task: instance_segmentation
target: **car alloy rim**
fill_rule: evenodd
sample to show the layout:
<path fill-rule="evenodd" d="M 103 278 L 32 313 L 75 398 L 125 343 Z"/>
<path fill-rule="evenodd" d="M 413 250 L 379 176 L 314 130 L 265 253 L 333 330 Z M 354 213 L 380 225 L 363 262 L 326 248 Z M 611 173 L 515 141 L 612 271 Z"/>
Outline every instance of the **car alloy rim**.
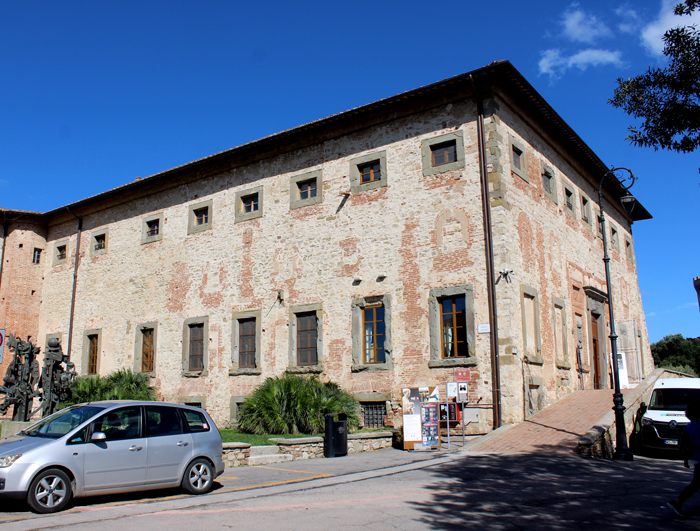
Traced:
<path fill-rule="evenodd" d="M 57 476 L 45 476 L 39 483 L 36 488 L 36 499 L 39 504 L 48 508 L 53 508 L 62 502 L 66 494 L 66 487 L 62 479 Z"/>
<path fill-rule="evenodd" d="M 205 464 L 201 463 L 197 463 L 191 468 L 190 475 L 190 483 L 197 489 L 201 489 L 205 487 L 210 480 L 209 468 Z"/>

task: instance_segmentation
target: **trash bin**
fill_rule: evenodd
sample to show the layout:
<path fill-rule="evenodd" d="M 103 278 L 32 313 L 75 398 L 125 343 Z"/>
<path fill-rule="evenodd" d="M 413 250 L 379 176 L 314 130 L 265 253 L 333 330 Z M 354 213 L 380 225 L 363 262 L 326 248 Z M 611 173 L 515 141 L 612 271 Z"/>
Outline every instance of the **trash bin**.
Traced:
<path fill-rule="evenodd" d="M 324 457 L 328 458 L 333 457 L 343 456 L 347 455 L 347 415 L 343 413 L 325 414 L 325 429 L 324 452 Z M 338 420 L 334 420 L 336 416 Z"/>

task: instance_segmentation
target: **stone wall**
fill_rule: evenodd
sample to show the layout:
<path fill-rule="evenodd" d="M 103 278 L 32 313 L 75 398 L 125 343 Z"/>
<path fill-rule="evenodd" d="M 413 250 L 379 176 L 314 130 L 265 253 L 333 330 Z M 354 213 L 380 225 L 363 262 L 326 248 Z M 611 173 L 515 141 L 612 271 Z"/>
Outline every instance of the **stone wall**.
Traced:
<path fill-rule="evenodd" d="M 223 459 L 226 467 L 248 466 L 248 459 L 250 455 L 250 449 L 251 445 L 247 443 L 234 443 L 223 443 Z"/>
<path fill-rule="evenodd" d="M 287 439 L 279 439 L 277 442 L 281 453 L 292 455 L 295 460 L 318 458 L 324 458 L 324 437 L 307 437 L 309 438 Z M 394 435 L 392 432 L 374 432 L 372 433 L 357 433 L 348 435 L 348 454 L 377 450 L 385 448 L 391 448 Z"/>

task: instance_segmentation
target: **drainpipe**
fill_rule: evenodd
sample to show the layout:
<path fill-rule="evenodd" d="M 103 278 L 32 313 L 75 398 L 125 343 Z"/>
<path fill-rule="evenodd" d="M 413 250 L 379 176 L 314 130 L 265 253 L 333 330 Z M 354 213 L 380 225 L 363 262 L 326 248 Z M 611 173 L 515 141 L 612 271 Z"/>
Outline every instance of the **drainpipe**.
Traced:
<path fill-rule="evenodd" d="M 470 80 L 472 84 L 477 107 L 477 132 L 481 189 L 482 208 L 484 224 L 484 233 L 486 260 L 487 287 L 490 327 L 491 366 L 492 376 L 493 429 L 502 427 L 500 378 L 498 332 L 497 307 L 495 288 L 491 212 L 488 179 L 487 175 L 483 111 L 483 105 L 472 76 L 470 73 Z"/>
<path fill-rule="evenodd" d="M 3 228 L 2 237 L 3 238 L 2 249 L 0 259 L 0 288 L 2 284 L 2 279 L 4 268 L 4 264 L 5 260 L 4 259 L 6 244 L 8 225 L 7 220 L 4 215 L 3 217 L 2 230 Z"/>
<path fill-rule="evenodd" d="M 73 283 L 71 299 L 71 303 L 69 323 L 68 340 L 67 349 L 66 353 L 70 361 L 73 332 L 74 314 L 76 297 L 79 257 L 83 219 L 77 216 L 66 206 L 67 211 L 78 220 L 78 227 L 73 276 Z"/>

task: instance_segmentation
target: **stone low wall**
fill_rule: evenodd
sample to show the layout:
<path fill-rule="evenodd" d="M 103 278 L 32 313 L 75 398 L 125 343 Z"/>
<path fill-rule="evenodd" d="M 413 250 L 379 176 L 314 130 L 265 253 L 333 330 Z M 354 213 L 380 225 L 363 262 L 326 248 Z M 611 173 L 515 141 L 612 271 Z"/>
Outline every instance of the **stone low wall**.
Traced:
<path fill-rule="evenodd" d="M 229 467 L 248 466 L 248 459 L 250 455 L 250 449 L 251 445 L 247 443 L 227 442 L 229 443 L 223 443 L 223 458 L 225 466 Z"/>
<path fill-rule="evenodd" d="M 295 460 L 318 458 L 324 458 L 324 437 L 307 437 L 309 438 L 283 439 L 276 440 L 281 453 L 292 455 Z M 381 431 L 383 432 L 357 433 L 348 435 L 348 454 L 370 451 L 386 448 L 391 448 L 394 435 L 392 431 Z"/>
<path fill-rule="evenodd" d="M 611 410 L 590 430 L 580 438 L 577 451 L 582 455 L 589 457 L 602 458 L 612 458 L 615 448 L 616 430 L 615 413 Z M 626 431 L 629 445 L 629 436 L 633 432 L 635 419 L 642 401 L 648 404 L 655 382 L 661 378 L 683 378 L 691 376 L 681 373 L 660 368 L 655 370 L 639 384 L 624 395 L 624 405 L 626 409 L 624 414 Z"/>

